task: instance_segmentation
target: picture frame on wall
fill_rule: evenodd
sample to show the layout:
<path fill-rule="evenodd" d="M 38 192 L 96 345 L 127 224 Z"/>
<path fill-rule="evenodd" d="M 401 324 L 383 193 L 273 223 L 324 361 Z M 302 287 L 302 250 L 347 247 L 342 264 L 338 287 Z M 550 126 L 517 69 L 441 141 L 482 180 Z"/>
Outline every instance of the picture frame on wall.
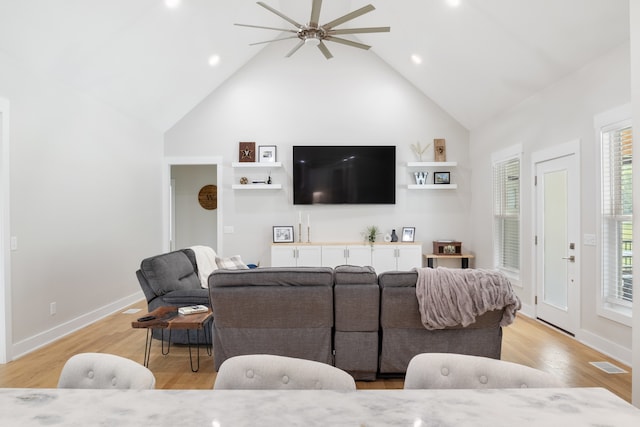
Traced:
<path fill-rule="evenodd" d="M 403 227 L 402 232 L 402 237 L 401 241 L 404 242 L 414 242 L 415 240 L 415 227 Z"/>
<path fill-rule="evenodd" d="M 450 184 L 450 172 L 434 172 L 434 184 Z"/>
<path fill-rule="evenodd" d="M 239 142 L 239 162 L 255 162 L 255 158 L 256 154 L 255 148 L 256 142 Z"/>
<path fill-rule="evenodd" d="M 290 243 L 294 242 L 294 226 L 273 226 L 273 243 Z"/>
<path fill-rule="evenodd" d="M 277 161 L 276 154 L 277 156 L 277 147 L 274 145 L 260 145 L 258 148 L 258 162 L 269 163 L 273 163 Z"/>

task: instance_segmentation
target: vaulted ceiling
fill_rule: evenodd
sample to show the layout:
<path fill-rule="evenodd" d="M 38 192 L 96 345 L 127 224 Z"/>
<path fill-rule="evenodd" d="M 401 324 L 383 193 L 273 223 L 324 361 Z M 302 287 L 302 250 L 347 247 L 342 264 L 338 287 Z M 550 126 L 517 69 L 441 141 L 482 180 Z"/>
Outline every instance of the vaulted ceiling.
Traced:
<path fill-rule="evenodd" d="M 290 24 L 256 4 L 254 0 L 181 0 L 176 8 L 167 8 L 165 0 L 0 0 L 0 52 L 36 72 L 97 98 L 133 117 L 164 131 L 168 129 L 265 46 L 248 44 L 283 36 L 279 32 L 233 26 L 237 22 L 289 29 Z M 629 0 L 460 0 L 458 7 L 452 7 L 449 0 L 323 0 L 320 22 L 326 22 L 372 2 L 376 10 L 346 23 L 341 28 L 391 26 L 391 32 L 343 37 L 374 46 L 367 54 L 377 55 L 467 128 L 472 129 L 507 108 L 523 100 L 629 39 Z M 300 22 L 307 23 L 312 0 L 263 0 L 269 5 Z M 283 56 L 296 44 L 296 40 L 278 41 L 283 55 L 273 60 L 293 61 Z M 351 47 L 328 43 L 335 57 L 349 54 Z M 208 61 L 214 55 L 219 58 L 217 65 L 211 66 Z M 415 54 L 423 61 L 418 64 L 411 60 Z"/>

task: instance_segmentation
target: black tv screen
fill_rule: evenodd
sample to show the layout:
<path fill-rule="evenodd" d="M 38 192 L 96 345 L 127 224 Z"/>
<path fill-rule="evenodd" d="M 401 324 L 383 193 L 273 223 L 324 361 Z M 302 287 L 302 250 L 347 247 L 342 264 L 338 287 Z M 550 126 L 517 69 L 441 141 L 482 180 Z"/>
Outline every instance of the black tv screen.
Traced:
<path fill-rule="evenodd" d="M 395 204 L 396 174 L 396 163 L 395 146 L 293 146 L 293 184 L 294 204 Z"/>

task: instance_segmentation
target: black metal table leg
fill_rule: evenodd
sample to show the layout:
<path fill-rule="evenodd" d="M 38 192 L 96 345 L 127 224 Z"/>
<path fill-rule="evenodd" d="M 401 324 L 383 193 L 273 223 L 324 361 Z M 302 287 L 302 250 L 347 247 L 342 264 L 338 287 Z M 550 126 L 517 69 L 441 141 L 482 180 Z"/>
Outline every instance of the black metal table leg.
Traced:
<path fill-rule="evenodd" d="M 149 365 L 150 354 L 152 341 L 153 337 L 152 334 L 152 330 L 151 328 L 147 328 L 147 333 L 145 343 L 145 347 L 144 358 L 143 363 L 145 367 L 148 367 Z"/>
<path fill-rule="evenodd" d="M 461 268 L 464 269 L 468 268 L 469 266 L 469 258 L 464 257 L 462 258 L 461 259 Z"/>
<path fill-rule="evenodd" d="M 200 329 L 196 329 L 197 361 L 197 365 L 195 369 L 194 369 L 193 365 L 192 348 L 190 338 L 190 331 L 188 328 L 186 331 L 188 342 L 190 361 L 190 365 L 192 372 L 197 372 L 199 371 L 200 359 L 200 344 L 199 337 Z"/>

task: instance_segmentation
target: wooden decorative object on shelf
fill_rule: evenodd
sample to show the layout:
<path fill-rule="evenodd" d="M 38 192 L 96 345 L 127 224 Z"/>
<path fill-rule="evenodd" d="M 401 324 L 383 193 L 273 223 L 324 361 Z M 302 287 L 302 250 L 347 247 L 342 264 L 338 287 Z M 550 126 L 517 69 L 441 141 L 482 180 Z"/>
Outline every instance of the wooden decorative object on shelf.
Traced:
<path fill-rule="evenodd" d="M 434 158 L 436 162 L 445 162 L 446 160 L 446 143 L 445 139 L 434 139 Z"/>
<path fill-rule="evenodd" d="M 255 162 L 256 154 L 255 142 L 239 142 L 239 162 Z"/>
<path fill-rule="evenodd" d="M 433 254 L 442 255 L 459 255 L 463 252 L 461 250 L 462 246 L 462 242 L 450 241 L 433 241 Z"/>
<path fill-rule="evenodd" d="M 205 185 L 200 189 L 198 196 L 198 200 L 201 207 L 207 210 L 215 210 L 217 207 L 217 185 Z"/>

